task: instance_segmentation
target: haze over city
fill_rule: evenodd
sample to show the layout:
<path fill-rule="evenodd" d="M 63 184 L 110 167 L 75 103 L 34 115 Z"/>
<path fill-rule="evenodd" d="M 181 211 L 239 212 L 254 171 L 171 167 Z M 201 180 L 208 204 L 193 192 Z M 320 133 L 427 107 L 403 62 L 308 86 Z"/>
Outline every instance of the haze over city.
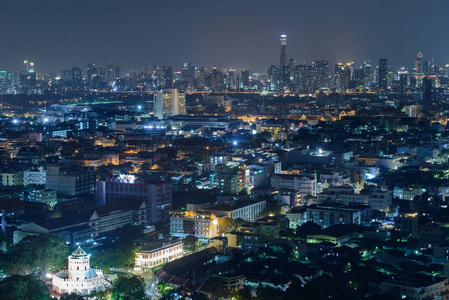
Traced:
<path fill-rule="evenodd" d="M 255 72 L 264 72 L 267 66 L 277 60 L 277 43 L 273 42 L 284 31 L 289 37 L 289 54 L 300 63 L 326 59 L 332 64 L 336 62 L 360 62 L 386 57 L 397 67 L 409 66 L 419 51 L 441 63 L 449 61 L 448 52 L 449 42 L 444 33 L 449 24 L 446 13 L 449 9 L 447 1 L 354 1 L 350 0 L 336 1 L 321 0 L 315 1 L 203 1 L 107 1 L 103 0 L 66 2 L 49 0 L 42 3 L 28 0 L 14 1 L 2 1 L 0 9 L 0 25 L 2 29 L 0 56 L 0 69 L 18 70 L 22 61 L 26 59 L 35 62 L 38 72 L 56 72 L 56 64 L 62 69 L 77 66 L 85 67 L 89 62 L 105 66 L 110 60 L 113 64 L 122 66 L 124 72 L 137 71 L 141 64 L 180 66 L 184 60 L 207 67 L 218 66 L 220 61 L 225 66 L 237 69 L 249 69 Z"/>

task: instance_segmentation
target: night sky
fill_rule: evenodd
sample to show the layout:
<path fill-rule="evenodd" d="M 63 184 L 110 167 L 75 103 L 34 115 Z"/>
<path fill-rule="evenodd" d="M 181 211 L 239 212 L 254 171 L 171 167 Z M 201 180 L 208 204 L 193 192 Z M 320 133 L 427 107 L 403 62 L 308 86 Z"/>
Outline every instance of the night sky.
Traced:
<path fill-rule="evenodd" d="M 88 63 L 121 65 L 123 73 L 139 69 L 139 65 L 171 65 L 178 71 L 183 60 L 208 67 L 222 65 L 239 69 L 248 68 L 253 71 L 265 72 L 265 68 L 271 64 L 279 65 L 279 36 L 284 30 L 288 37 L 287 56 L 296 58 L 297 63 L 309 63 L 313 60 L 328 59 L 329 63 L 354 61 L 359 63 L 368 58 L 377 64 L 378 57 L 386 57 L 395 66 L 412 66 L 417 52 L 422 51 L 426 60 L 433 57 L 440 66 L 449 63 L 449 0 L 295 0 L 285 1 L 261 0 L 171 0 L 147 1 L 135 0 L 122 1 L 104 0 L 49 1 L 23 0 L 0 0 L 0 70 L 19 70 L 24 59 L 35 62 L 37 72 L 55 72 L 57 62 L 60 70 L 78 65 L 85 69 Z"/>

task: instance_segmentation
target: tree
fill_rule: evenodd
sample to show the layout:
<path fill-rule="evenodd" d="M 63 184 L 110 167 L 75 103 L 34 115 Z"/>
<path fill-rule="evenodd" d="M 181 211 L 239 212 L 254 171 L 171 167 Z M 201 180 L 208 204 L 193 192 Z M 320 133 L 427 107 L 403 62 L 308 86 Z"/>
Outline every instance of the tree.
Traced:
<path fill-rule="evenodd" d="M 0 299 L 12 299 L 35 300 L 47 300 L 51 299 L 51 295 L 49 290 L 45 283 L 37 279 L 33 276 L 29 275 L 26 276 L 14 275 L 3 279 L 0 283 Z"/>
<path fill-rule="evenodd" d="M 192 252 L 196 251 L 196 249 L 202 245 L 201 241 L 196 237 L 192 235 L 188 235 L 184 240 L 184 250 Z"/>
<path fill-rule="evenodd" d="M 112 234 L 113 238 L 106 240 L 102 246 L 92 250 L 93 258 L 93 264 L 98 267 L 108 272 L 109 269 L 115 267 L 124 267 L 133 266 L 135 262 L 136 253 L 138 249 L 134 242 L 143 236 L 140 228 L 130 225 L 126 225 L 115 230 Z"/>
<path fill-rule="evenodd" d="M 8 255 L 8 259 L 5 263 L 4 267 L 7 274 L 18 274 L 37 273 L 44 274 L 49 271 L 60 270 L 64 266 L 67 261 L 68 251 L 68 247 L 64 241 L 54 236 L 41 234 L 43 235 L 31 236 L 25 238 L 12 248 Z"/>
<path fill-rule="evenodd" d="M 306 238 L 308 236 L 306 235 L 316 234 L 321 230 L 321 226 L 315 223 L 309 221 L 309 222 L 304 223 L 302 226 L 298 226 L 296 232 L 300 237 Z"/>
<path fill-rule="evenodd" d="M 215 298 L 229 297 L 229 291 L 227 290 L 225 285 L 224 285 L 219 277 L 210 277 L 205 283 L 205 291 L 210 294 Z"/>
<path fill-rule="evenodd" d="M 110 299 L 110 291 L 111 290 L 107 289 L 103 291 L 100 290 L 96 290 L 89 294 L 89 298 L 91 299 L 100 300 L 105 300 Z"/>
<path fill-rule="evenodd" d="M 149 300 L 146 294 L 144 279 L 133 275 L 128 275 L 126 276 L 121 276 L 116 279 L 113 283 L 111 290 L 111 299 L 122 300 Z"/>
<path fill-rule="evenodd" d="M 71 294 L 63 294 L 60 298 L 60 300 L 84 300 L 84 297 L 82 295 L 74 293 L 69 293 Z"/>

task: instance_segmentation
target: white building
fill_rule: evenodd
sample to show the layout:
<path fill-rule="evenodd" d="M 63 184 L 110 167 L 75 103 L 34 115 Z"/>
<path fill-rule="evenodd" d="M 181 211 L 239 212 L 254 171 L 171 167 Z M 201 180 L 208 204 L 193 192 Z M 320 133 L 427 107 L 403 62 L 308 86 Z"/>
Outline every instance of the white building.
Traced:
<path fill-rule="evenodd" d="M 68 258 L 68 269 L 59 272 L 53 275 L 52 282 L 52 290 L 59 294 L 72 293 L 78 293 L 84 295 L 88 295 L 94 291 L 103 290 L 110 284 L 105 279 L 103 271 L 98 269 L 90 269 L 90 256 L 79 246 Z"/>
<path fill-rule="evenodd" d="M 163 242 L 157 242 L 154 244 L 142 247 L 136 254 L 135 265 L 138 268 L 152 268 L 157 266 L 174 260 L 184 255 L 183 244 L 182 240 L 177 240 L 177 241 L 165 243 Z"/>

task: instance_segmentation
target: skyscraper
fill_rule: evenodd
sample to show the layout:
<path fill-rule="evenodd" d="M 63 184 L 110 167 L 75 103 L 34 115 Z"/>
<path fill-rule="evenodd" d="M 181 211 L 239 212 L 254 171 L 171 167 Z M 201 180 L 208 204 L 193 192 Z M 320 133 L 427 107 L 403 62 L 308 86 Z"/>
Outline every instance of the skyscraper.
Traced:
<path fill-rule="evenodd" d="M 82 84 L 82 73 L 81 68 L 77 67 L 73 67 L 72 70 L 72 80 L 73 86 L 78 87 L 80 87 Z"/>
<path fill-rule="evenodd" d="M 363 63 L 364 79 L 364 86 L 365 90 L 369 90 L 373 81 L 373 74 L 371 70 L 371 65 L 370 61 L 366 61 Z"/>
<path fill-rule="evenodd" d="M 286 34 L 282 34 L 280 40 L 280 69 L 282 69 L 282 66 L 287 65 L 287 54 L 286 50 L 287 42 L 287 38 Z"/>
<path fill-rule="evenodd" d="M 187 114 L 186 110 L 185 93 L 181 93 L 176 89 L 166 89 L 163 93 L 157 92 L 159 93 L 154 94 L 154 105 L 155 113 L 154 111 L 155 116 L 159 119 L 167 118 L 167 117 L 179 115 L 185 115 Z"/>
<path fill-rule="evenodd" d="M 423 73 L 423 56 L 422 52 L 419 52 L 417 55 L 415 63 L 415 69 L 416 73 Z"/>
<path fill-rule="evenodd" d="M 387 59 L 383 58 L 385 59 L 379 59 L 379 67 L 378 80 L 378 84 L 379 88 L 383 90 L 383 91 L 387 91 L 388 85 L 388 64 Z"/>
<path fill-rule="evenodd" d="M 315 83 L 317 88 L 320 89 L 327 89 L 329 86 L 329 70 L 328 63 L 327 59 L 322 61 L 315 61 L 314 68 L 315 66 Z"/>

